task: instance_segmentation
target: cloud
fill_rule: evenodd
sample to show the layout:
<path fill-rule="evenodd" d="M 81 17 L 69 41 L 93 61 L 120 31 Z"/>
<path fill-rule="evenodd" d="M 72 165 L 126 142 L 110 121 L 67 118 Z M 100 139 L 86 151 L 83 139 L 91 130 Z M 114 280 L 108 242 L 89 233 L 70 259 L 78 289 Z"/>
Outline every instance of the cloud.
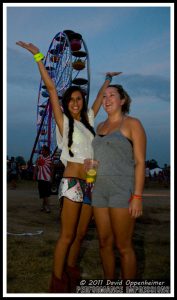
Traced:
<path fill-rule="evenodd" d="M 7 118 L 8 148 L 12 151 L 16 151 L 19 153 L 9 153 L 9 155 L 18 155 L 22 149 L 27 157 L 30 155 L 36 134 L 37 104 L 40 77 L 37 67 L 29 53 L 25 53 L 20 49 L 16 50 L 8 48 L 8 60 L 7 77 L 8 81 L 7 86 Z M 148 154 L 150 159 L 152 154 L 155 160 L 160 161 L 169 163 L 169 123 L 170 85 L 170 81 L 162 76 L 147 75 L 141 74 L 135 74 L 127 75 L 123 74 L 114 78 L 112 83 L 122 84 L 132 98 L 131 114 L 139 118 L 143 122 L 148 134 Z M 90 97 L 89 105 L 90 107 L 99 89 L 103 82 L 104 74 L 99 74 L 95 72 L 91 77 Z M 157 152 L 155 144 L 156 144 L 158 149 L 164 146 L 166 140 L 166 147 L 168 151 L 163 150 L 163 155 L 159 152 L 159 157 L 154 157 Z M 101 121 L 105 119 L 105 114 L 103 110 L 101 110 L 96 120 L 96 125 Z M 157 135 L 158 139 L 155 139 L 155 135 Z"/>
<path fill-rule="evenodd" d="M 34 87 L 39 83 L 40 77 L 38 69 L 36 64 L 33 59 L 33 57 L 30 53 L 23 51 L 22 53 L 17 47 L 17 50 L 8 47 L 7 50 L 7 82 L 14 85 L 20 86 L 24 88 L 29 88 L 30 90 L 31 86 L 35 86 Z"/>
<path fill-rule="evenodd" d="M 154 97 L 161 100 L 166 102 L 170 102 L 170 81 L 166 78 L 161 76 L 149 75 L 134 74 L 130 75 L 124 75 L 124 73 L 119 76 L 113 78 L 112 84 L 121 84 L 132 98 L 136 100 L 141 97 L 144 98 L 150 97 L 149 98 Z M 91 85 L 91 92 L 94 96 L 90 97 L 91 101 L 94 99 L 98 91 L 99 87 L 102 83 L 104 76 L 105 75 L 96 74 L 93 79 Z"/>
<path fill-rule="evenodd" d="M 75 31 L 85 35 L 90 38 L 97 37 L 101 33 L 108 30 L 114 24 L 115 20 L 119 19 L 119 23 L 125 24 L 125 18 L 131 17 L 132 10 L 124 8 L 115 7 L 104 7 L 104 5 L 96 7 L 86 7 L 81 4 L 80 7 L 74 7 L 74 5 L 63 7 L 61 7 L 59 3 L 54 7 L 35 7 L 26 7 L 11 7 L 7 9 L 8 13 L 8 24 L 11 24 L 11 16 L 16 19 L 16 33 L 18 30 L 20 31 L 21 26 L 25 26 L 25 32 L 26 36 L 19 37 L 20 39 L 28 37 L 31 37 L 31 29 L 29 25 L 32 22 L 33 27 L 39 29 L 33 32 L 33 41 L 39 41 L 39 35 L 41 40 L 45 40 L 49 37 L 53 37 L 57 32 L 62 31 L 67 29 L 71 29 Z M 50 22 L 50 26 L 46 26 L 44 30 L 40 25 L 43 20 Z M 8 33 L 11 37 L 11 33 L 9 30 Z"/>
<path fill-rule="evenodd" d="M 125 76 L 122 80 L 123 85 L 127 87 L 128 91 L 131 91 L 132 97 L 140 96 L 147 97 L 147 96 L 152 97 L 156 97 L 164 101 L 170 102 L 170 81 L 167 79 L 162 77 L 162 76 L 149 75 L 145 75 L 133 74 L 135 75 Z"/>
<path fill-rule="evenodd" d="M 31 123 L 27 123 L 25 124 L 21 124 L 21 126 L 18 125 L 20 124 L 14 124 L 11 127 L 9 123 L 7 129 L 7 155 L 11 156 L 15 156 L 15 157 L 20 155 L 24 157 L 26 159 L 24 160 L 29 160 L 35 140 L 36 134 L 35 128 L 34 128 L 29 124 Z"/>

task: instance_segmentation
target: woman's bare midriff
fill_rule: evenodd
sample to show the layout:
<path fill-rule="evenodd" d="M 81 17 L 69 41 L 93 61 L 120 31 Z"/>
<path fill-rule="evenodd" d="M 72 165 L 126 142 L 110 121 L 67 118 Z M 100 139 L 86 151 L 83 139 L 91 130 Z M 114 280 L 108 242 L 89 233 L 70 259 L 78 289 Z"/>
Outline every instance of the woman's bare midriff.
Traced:
<path fill-rule="evenodd" d="M 64 171 L 63 176 L 64 177 L 74 177 L 82 179 L 85 179 L 86 176 L 84 168 L 84 165 L 81 163 L 67 162 L 67 165 Z"/>

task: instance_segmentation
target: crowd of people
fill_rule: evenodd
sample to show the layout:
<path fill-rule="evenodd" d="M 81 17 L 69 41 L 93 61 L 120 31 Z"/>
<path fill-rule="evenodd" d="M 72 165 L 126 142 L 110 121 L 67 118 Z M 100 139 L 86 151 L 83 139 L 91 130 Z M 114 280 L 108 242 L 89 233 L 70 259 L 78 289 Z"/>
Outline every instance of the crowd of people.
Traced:
<path fill-rule="evenodd" d="M 170 185 L 170 166 L 166 164 L 165 163 L 163 168 L 158 167 L 158 165 L 153 167 L 153 166 L 150 165 L 149 161 L 146 161 L 145 164 L 145 187 L 149 187 L 151 185 L 149 184 L 157 183 L 165 187 L 169 187 Z"/>
<path fill-rule="evenodd" d="M 67 293 L 75 292 L 78 281 L 81 277 L 78 260 L 81 244 L 86 234 L 90 220 L 94 218 L 98 234 L 100 255 L 105 279 L 115 279 L 116 268 L 115 257 L 115 247 L 120 255 L 121 279 L 136 279 L 137 269 L 136 257 L 133 244 L 133 236 L 136 219 L 143 214 L 143 201 L 142 197 L 145 180 L 146 133 L 140 120 L 129 115 L 131 99 L 126 90 L 120 84 L 111 84 L 112 78 L 122 72 L 107 72 L 103 83 L 91 108 L 87 108 L 84 91 L 78 86 L 70 86 L 65 92 L 62 98 L 62 108 L 59 102 L 56 87 L 45 67 L 43 61 L 44 56 L 34 44 L 18 41 L 17 45 L 29 51 L 33 56 L 37 64 L 39 71 L 48 91 L 56 123 L 57 143 L 61 150 L 60 160 L 64 166 L 63 175 L 59 185 L 58 196 L 61 209 L 59 215 L 61 226 L 54 252 L 53 266 L 49 288 L 49 293 Z M 39 197 L 43 200 L 41 209 L 50 212 L 49 195 L 50 197 L 51 167 L 50 149 L 45 146 L 36 163 L 36 171 L 38 181 Z M 86 202 L 86 174 L 83 160 L 88 158 L 93 158 L 99 161 L 97 176 L 91 197 Z M 99 124 L 95 130 L 94 121 L 102 105 L 106 113 L 106 119 Z"/>

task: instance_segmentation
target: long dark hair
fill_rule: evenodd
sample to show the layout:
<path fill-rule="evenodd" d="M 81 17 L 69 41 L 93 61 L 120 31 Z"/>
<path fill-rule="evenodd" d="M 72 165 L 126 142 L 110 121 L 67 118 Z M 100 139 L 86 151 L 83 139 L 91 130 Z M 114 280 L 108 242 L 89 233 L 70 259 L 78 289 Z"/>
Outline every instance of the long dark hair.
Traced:
<path fill-rule="evenodd" d="M 71 148 L 73 141 L 74 122 L 74 118 L 71 115 L 68 109 L 68 105 L 71 99 L 72 93 L 76 91 L 78 91 L 81 93 L 83 101 L 83 107 L 81 111 L 81 118 L 80 122 L 84 124 L 87 129 L 95 136 L 95 132 L 93 127 L 89 124 L 87 113 L 87 106 L 85 98 L 85 94 L 83 90 L 78 86 L 70 86 L 65 92 L 62 98 L 62 102 L 63 110 L 66 116 L 68 117 L 69 121 L 68 143 L 68 147 L 70 156 L 73 157 L 74 155 L 72 151 L 71 152 Z"/>

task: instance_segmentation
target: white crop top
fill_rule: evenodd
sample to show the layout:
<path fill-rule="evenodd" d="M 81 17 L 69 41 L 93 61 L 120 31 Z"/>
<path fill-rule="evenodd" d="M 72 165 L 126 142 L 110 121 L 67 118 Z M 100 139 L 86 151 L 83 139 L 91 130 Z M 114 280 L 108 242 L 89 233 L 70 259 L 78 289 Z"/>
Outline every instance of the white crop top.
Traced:
<path fill-rule="evenodd" d="M 67 161 L 81 163 L 83 163 L 85 158 L 93 158 L 93 154 L 92 141 L 94 137 L 93 135 L 80 121 L 74 120 L 73 142 L 71 146 L 71 151 L 72 151 L 74 155 L 72 158 L 69 154 L 68 143 L 69 119 L 68 118 L 64 113 L 63 115 L 64 119 L 63 120 L 63 138 L 60 132 L 58 127 L 56 124 L 56 137 L 58 148 L 62 150 L 60 159 L 65 166 L 67 165 Z M 88 113 L 88 118 L 90 125 L 94 127 L 94 113 L 92 109 L 90 108 L 87 113 Z"/>

